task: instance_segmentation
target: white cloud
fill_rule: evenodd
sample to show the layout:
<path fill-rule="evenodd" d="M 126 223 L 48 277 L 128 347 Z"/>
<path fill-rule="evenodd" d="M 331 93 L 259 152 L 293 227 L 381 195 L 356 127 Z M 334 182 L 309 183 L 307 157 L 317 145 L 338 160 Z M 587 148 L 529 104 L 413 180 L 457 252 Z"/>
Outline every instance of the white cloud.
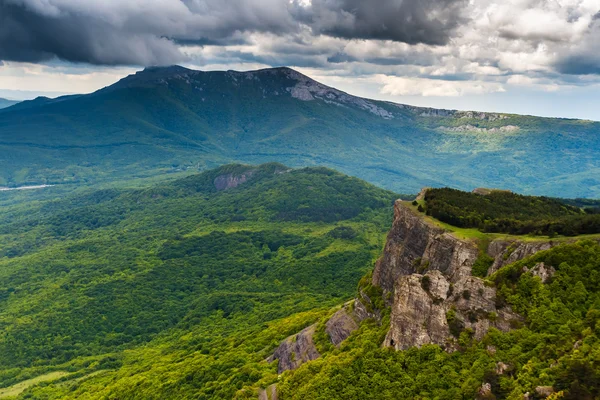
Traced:
<path fill-rule="evenodd" d="M 399 77 L 393 77 L 380 75 L 375 78 L 382 84 L 381 93 L 396 96 L 453 97 L 467 95 L 477 95 L 505 91 L 502 85 L 494 82 L 476 81 L 452 81 L 432 79 Z"/>

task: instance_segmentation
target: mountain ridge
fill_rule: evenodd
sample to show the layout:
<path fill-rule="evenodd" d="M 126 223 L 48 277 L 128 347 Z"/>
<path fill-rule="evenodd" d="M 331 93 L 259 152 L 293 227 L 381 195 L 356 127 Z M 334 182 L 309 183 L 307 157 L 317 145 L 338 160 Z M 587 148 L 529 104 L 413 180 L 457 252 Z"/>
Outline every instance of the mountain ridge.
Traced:
<path fill-rule="evenodd" d="M 26 184 L 62 184 L 91 185 L 117 179 L 122 180 L 188 170 L 201 170 L 232 162 L 257 164 L 278 161 L 293 166 L 325 165 L 396 191 L 415 191 L 424 186 L 451 186 L 461 189 L 483 186 L 500 187 L 528 194 L 574 197 L 600 197 L 600 164 L 594 150 L 600 146 L 600 123 L 588 121 L 521 116 L 510 114 L 430 109 L 361 98 L 322 84 L 287 67 L 245 72 L 229 71 L 196 71 L 177 66 L 147 69 L 91 94 L 30 101 L 0 111 L 0 158 L 8 167 L 0 173 L 0 186 L 16 186 Z M 557 142 L 562 156 L 556 158 Z"/>
<path fill-rule="evenodd" d="M 6 99 L 4 98 L 0 98 L 0 109 L 4 109 L 12 106 L 19 103 L 19 101 L 15 100 Z"/>

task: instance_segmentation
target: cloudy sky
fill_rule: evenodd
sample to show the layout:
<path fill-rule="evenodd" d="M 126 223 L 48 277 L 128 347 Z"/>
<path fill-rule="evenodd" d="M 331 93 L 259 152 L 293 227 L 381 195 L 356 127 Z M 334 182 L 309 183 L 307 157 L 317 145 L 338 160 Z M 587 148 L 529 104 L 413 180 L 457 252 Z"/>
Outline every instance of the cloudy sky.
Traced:
<path fill-rule="evenodd" d="M 357 95 L 418 105 L 448 108 L 503 111 L 528 114 L 600 119 L 600 0 L 127 0 L 0 0 L 0 97 L 23 99 L 42 94 L 53 96 L 65 93 L 91 92 L 145 66 L 178 64 L 202 70 L 227 69 L 248 70 L 273 66 L 290 66 L 322 82 Z"/>

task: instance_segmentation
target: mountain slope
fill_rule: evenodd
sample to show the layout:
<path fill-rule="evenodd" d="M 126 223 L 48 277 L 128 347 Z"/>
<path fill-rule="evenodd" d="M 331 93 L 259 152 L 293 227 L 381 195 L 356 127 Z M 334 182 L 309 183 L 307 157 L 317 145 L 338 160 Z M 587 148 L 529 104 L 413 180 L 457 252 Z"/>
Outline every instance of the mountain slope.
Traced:
<path fill-rule="evenodd" d="M 375 268 L 356 283 L 381 252 L 390 218 L 392 193 L 324 168 L 293 170 L 275 163 L 258 166 L 229 165 L 169 183 L 141 189 L 92 191 L 60 200 L 14 206 L 0 214 L 0 249 L 12 248 L 0 260 L 0 398 L 7 393 L 18 399 L 274 399 L 380 399 L 594 399 L 600 397 L 600 340 L 600 247 L 597 236 L 590 240 L 485 234 L 465 235 L 465 229 L 445 225 L 422 213 L 410 201 L 395 201 L 392 227 Z M 542 215 L 575 211 L 550 199 L 511 197 L 506 201 L 537 206 L 528 212 Z M 485 254 L 492 265 L 474 275 Z"/>
<path fill-rule="evenodd" d="M 176 371 L 176 379 L 189 382 L 175 385 L 173 390 L 218 399 L 229 398 L 244 385 L 252 385 L 264 375 L 275 376 L 275 367 L 260 364 L 276 343 L 303 326 L 309 318 L 319 318 L 327 309 L 350 298 L 360 277 L 368 270 L 381 247 L 395 194 L 325 168 L 289 169 L 279 163 L 257 166 L 229 165 L 168 183 L 140 189 L 94 191 L 52 201 L 20 204 L 0 211 L 0 373 L 0 389 L 28 379 L 59 372 L 77 386 L 82 375 L 103 373 L 119 379 L 120 384 L 104 386 L 109 390 L 129 385 L 128 375 L 138 375 L 140 365 L 152 366 L 152 374 L 164 375 L 164 368 Z M 142 386 L 136 388 L 138 398 L 175 398 L 148 381 L 148 396 L 141 395 Z M 193 364 L 184 374 L 177 366 L 179 355 Z M 75 398 L 102 397 L 96 390 L 86 390 L 86 394 L 72 394 Z M 57 384 L 56 391 L 68 388 Z M 199 375 L 188 379 L 188 373 Z M 68 397 L 63 393 L 53 398 Z"/>
<path fill-rule="evenodd" d="M 5 99 L 4 98 L 0 98 L 0 109 L 6 108 L 16 104 L 19 103 L 18 101 Z"/>
<path fill-rule="evenodd" d="M 55 183 L 79 184 L 154 175 L 161 173 L 209 168 L 228 162 L 260 163 L 270 161 L 280 161 L 292 166 L 325 165 L 391 189 L 417 191 L 420 187 L 450 185 L 465 189 L 478 186 L 499 187 L 530 193 L 568 197 L 591 197 L 600 195 L 600 162 L 596 152 L 600 145 L 600 124 L 588 121 L 552 119 L 511 115 L 426 109 L 358 98 L 320 84 L 286 67 L 248 72 L 204 72 L 175 67 L 145 69 L 93 94 L 27 102 L 0 112 L 0 161 L 7 167 L 0 171 L 0 185 Z"/>

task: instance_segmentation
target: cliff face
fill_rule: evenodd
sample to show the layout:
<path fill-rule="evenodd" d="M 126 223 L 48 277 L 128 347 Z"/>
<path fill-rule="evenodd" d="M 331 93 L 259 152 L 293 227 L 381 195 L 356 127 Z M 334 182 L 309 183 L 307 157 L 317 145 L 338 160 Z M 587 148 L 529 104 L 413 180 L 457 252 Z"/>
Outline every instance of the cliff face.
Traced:
<path fill-rule="evenodd" d="M 289 337 L 282 342 L 271 357 L 266 361 L 271 362 L 278 359 L 278 374 L 288 370 L 294 370 L 304 363 L 316 359 L 320 356 L 313 341 L 313 336 L 316 328 L 316 324 L 306 328 L 297 334 Z"/>
<path fill-rule="evenodd" d="M 464 330 L 479 340 L 492 327 L 505 331 L 522 319 L 507 307 L 501 308 L 497 306 L 495 288 L 487 286 L 484 280 L 471 275 L 472 267 L 480 253 L 477 243 L 467 240 L 461 240 L 425 219 L 399 201 L 395 205 L 394 221 L 382 256 L 376 265 L 373 276 L 373 284 L 382 288 L 391 308 L 390 328 L 383 345 L 401 349 L 433 343 L 440 345 L 451 351 L 457 348 L 457 336 Z M 493 273 L 503 266 L 552 247 L 553 242 L 525 242 L 497 240 L 489 244 L 487 253 L 495 259 L 487 274 Z"/>
<path fill-rule="evenodd" d="M 392 309 L 390 328 L 384 342 L 384 346 L 389 346 L 401 350 L 416 346 L 433 343 L 440 345 L 450 351 L 457 348 L 456 339 L 460 332 L 467 330 L 477 339 L 481 339 L 491 326 L 504 331 L 510 329 L 511 323 L 518 321 L 519 317 L 508 309 L 497 309 L 496 304 L 496 296 L 495 289 L 485 285 L 482 279 L 474 277 L 462 277 L 453 281 L 437 270 L 431 270 L 424 275 L 416 274 L 406 275 L 399 278 L 396 285 Z"/>
<path fill-rule="evenodd" d="M 377 263 L 373 275 L 373 284 L 380 287 L 388 292 L 393 292 L 397 281 L 399 277 L 438 269 L 445 276 L 453 280 L 461 276 L 469 276 L 473 264 L 477 258 L 479 251 L 475 243 L 460 240 L 436 226 L 426 223 L 421 216 L 415 214 L 398 200 L 395 205 L 393 226 L 388 236 L 383 255 Z"/>
<path fill-rule="evenodd" d="M 522 318 L 497 299 L 496 289 L 480 278 L 472 276 L 472 267 L 480 255 L 481 250 L 475 241 L 460 239 L 424 218 L 398 200 L 394 209 L 394 219 L 382 256 L 376 264 L 371 283 L 383 290 L 383 298 L 391 308 L 390 327 L 383 344 L 399 350 L 431 344 L 438 344 L 450 352 L 458 348 L 458 337 L 463 331 L 477 339 L 481 339 L 491 327 L 506 331 L 516 324 L 522 324 Z M 362 289 L 352 305 L 347 304 L 333 315 L 325 325 L 325 330 L 334 345 L 338 346 L 356 330 L 363 319 L 381 320 L 380 310 L 374 307 L 368 295 Z M 269 361 L 279 360 L 279 372 L 299 367 L 303 363 L 320 357 L 312 340 L 316 324 L 282 342 Z M 517 261 L 558 244 L 551 241 L 538 241 L 522 242 L 515 240 L 494 240 L 487 246 L 486 253 L 495 259 L 488 271 L 488 276 L 506 265 Z M 554 268 L 540 263 L 529 271 L 546 282 L 554 272 Z"/>

